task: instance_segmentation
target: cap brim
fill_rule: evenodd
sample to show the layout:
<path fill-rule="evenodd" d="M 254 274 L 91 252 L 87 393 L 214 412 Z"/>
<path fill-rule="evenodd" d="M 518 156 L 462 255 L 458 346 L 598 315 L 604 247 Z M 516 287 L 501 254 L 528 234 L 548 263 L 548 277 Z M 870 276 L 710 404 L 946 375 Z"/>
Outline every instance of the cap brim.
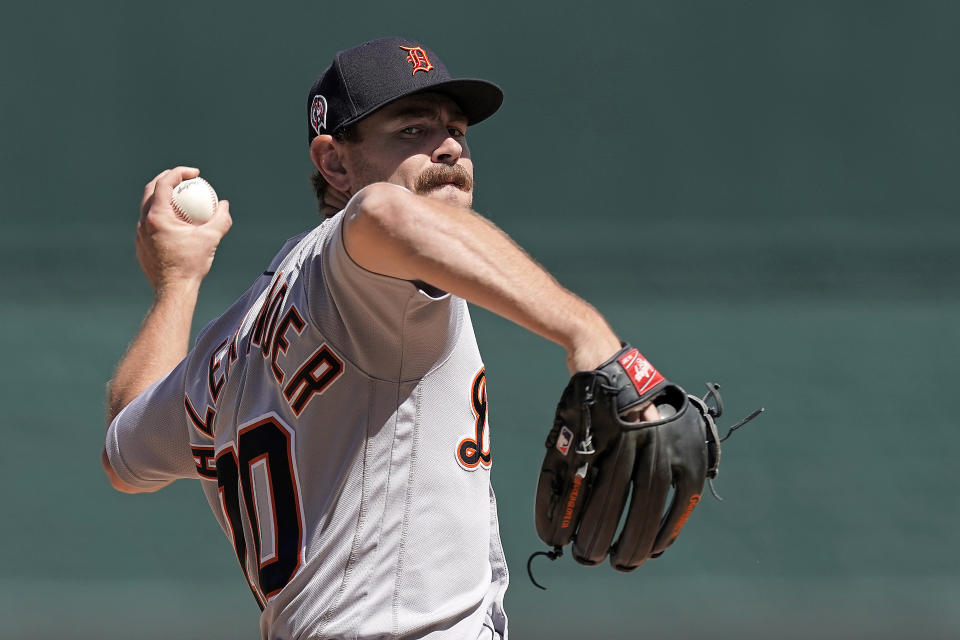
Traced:
<path fill-rule="evenodd" d="M 478 79 L 452 79 L 407 92 L 383 102 L 350 119 L 346 120 L 337 127 L 338 131 L 371 115 L 377 111 L 403 98 L 424 93 L 440 93 L 448 96 L 456 102 L 468 120 L 468 124 L 472 126 L 492 116 L 501 107 L 503 100 L 503 93 L 499 86 L 491 82 Z"/>
<path fill-rule="evenodd" d="M 434 85 L 418 93 L 433 91 L 447 95 L 455 101 L 467 117 L 469 125 L 474 125 L 493 115 L 501 107 L 503 100 L 503 93 L 499 86 L 488 81 L 477 79 L 455 79 Z"/>

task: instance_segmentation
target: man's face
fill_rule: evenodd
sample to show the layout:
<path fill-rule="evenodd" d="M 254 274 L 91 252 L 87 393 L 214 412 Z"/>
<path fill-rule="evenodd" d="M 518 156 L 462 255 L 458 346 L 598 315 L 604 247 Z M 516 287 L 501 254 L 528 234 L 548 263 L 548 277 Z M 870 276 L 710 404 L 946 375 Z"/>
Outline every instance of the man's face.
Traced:
<path fill-rule="evenodd" d="M 342 162 L 349 172 L 351 194 L 374 182 L 383 181 L 403 186 L 418 194 L 467 208 L 472 206 L 473 182 L 473 167 L 466 141 L 467 119 L 453 100 L 440 94 L 426 93 L 400 99 L 359 122 L 357 128 L 360 142 L 340 143 Z"/>

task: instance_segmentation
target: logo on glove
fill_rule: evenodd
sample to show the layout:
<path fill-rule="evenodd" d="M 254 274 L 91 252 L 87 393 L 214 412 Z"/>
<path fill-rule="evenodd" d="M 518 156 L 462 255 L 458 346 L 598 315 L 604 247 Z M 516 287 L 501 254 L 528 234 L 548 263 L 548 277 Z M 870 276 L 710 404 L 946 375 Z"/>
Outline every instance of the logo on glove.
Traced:
<path fill-rule="evenodd" d="M 672 538 L 676 538 L 692 513 L 695 506 L 699 503 L 701 496 L 700 494 L 694 494 L 690 499 L 688 504 L 684 512 L 679 519 L 672 531 Z"/>
<path fill-rule="evenodd" d="M 563 426 L 559 434 L 555 447 L 562 455 L 566 456 L 568 452 L 573 439 L 573 433 L 567 426 Z"/>
<path fill-rule="evenodd" d="M 575 475 L 573 479 L 573 483 L 571 491 L 568 498 L 561 524 L 561 529 L 565 529 L 571 526 L 573 514 L 579 495 L 581 486 L 583 481 L 583 477 L 579 475 Z"/>
<path fill-rule="evenodd" d="M 622 366 L 639 394 L 642 395 L 647 391 L 664 381 L 665 379 L 644 357 L 637 349 L 632 349 L 618 359 L 619 364 Z"/>

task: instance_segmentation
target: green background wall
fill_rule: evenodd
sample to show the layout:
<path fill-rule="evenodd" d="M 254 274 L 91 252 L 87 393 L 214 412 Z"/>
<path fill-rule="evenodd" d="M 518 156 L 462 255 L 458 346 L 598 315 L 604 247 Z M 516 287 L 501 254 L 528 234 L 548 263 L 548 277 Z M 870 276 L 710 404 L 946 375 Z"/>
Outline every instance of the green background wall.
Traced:
<path fill-rule="evenodd" d="M 726 501 L 704 500 L 677 544 L 664 557 L 629 575 L 564 561 L 536 567 L 547 593 L 529 585 L 523 563 L 540 546 L 532 528 L 532 496 L 546 428 L 566 374 L 561 350 L 479 309 L 474 315 L 487 366 L 502 532 L 513 575 L 507 601 L 514 638 L 954 638 L 960 635 L 956 407 L 960 267 L 957 174 L 960 145 L 960 4 L 951 2 L 517 2 L 500 4 L 407 2 L 343 3 L 21 3 L 5 6 L 0 24 L 0 335 L 3 444 L 0 459 L 0 638 L 257 638 L 257 608 L 198 488 L 184 481 L 157 495 L 127 496 L 111 492 L 99 468 L 104 385 L 152 298 L 134 259 L 132 239 L 142 185 L 161 169 L 179 163 L 197 165 L 231 203 L 235 224 L 203 289 L 195 326 L 203 325 L 247 286 L 286 238 L 316 223 L 304 137 L 304 93 L 335 51 L 374 37 L 407 34 L 427 41 L 457 74 L 493 78 L 508 96 L 501 112 L 469 134 L 479 176 L 477 208 L 491 217 L 571 288 L 590 300 L 667 375 L 693 391 L 705 380 L 721 381 L 732 419 L 764 404 L 768 413 L 727 443 L 718 486 Z"/>

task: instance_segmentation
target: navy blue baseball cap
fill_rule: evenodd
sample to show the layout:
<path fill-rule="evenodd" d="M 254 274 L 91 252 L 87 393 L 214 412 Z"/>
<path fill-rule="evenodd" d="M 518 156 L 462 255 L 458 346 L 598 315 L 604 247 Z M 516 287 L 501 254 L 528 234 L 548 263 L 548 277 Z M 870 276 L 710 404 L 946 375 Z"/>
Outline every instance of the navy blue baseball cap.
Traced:
<path fill-rule="evenodd" d="M 430 49 L 418 42 L 406 38 L 393 37 L 371 41 L 337 53 L 331 65 L 315 81 L 308 96 L 307 106 L 308 120 L 308 144 L 319 134 L 334 134 L 343 128 L 364 118 L 379 109 L 403 97 L 424 92 L 437 92 L 448 96 L 455 101 L 472 125 L 486 119 L 498 110 L 503 100 L 502 90 L 495 84 L 485 80 L 453 78 L 437 55 Z"/>

